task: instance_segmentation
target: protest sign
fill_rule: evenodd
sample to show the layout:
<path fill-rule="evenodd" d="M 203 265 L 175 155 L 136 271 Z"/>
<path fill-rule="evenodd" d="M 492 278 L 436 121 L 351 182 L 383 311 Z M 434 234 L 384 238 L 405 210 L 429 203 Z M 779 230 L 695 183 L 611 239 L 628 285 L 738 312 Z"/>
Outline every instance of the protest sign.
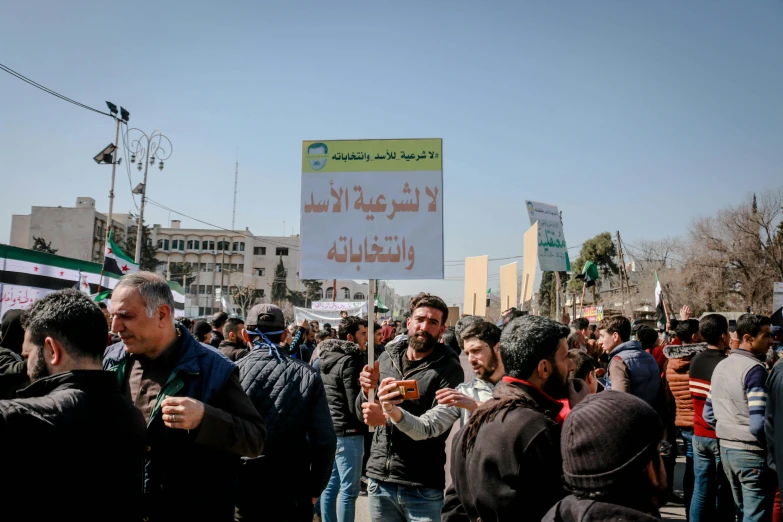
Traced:
<path fill-rule="evenodd" d="M 487 307 L 486 298 L 488 274 L 488 256 L 469 257 L 465 259 L 464 293 L 463 308 L 463 314 L 485 317 Z"/>
<path fill-rule="evenodd" d="M 538 223 L 538 255 L 539 267 L 541 271 L 570 271 L 570 263 L 568 262 L 566 242 L 564 237 L 563 228 L 559 212 L 556 206 L 526 200 L 526 206 L 531 225 Z"/>
<path fill-rule="evenodd" d="M 404 140 L 304 141 L 302 147 L 302 181 L 300 277 L 310 279 L 443 279 L 443 210 L 442 139 Z"/>

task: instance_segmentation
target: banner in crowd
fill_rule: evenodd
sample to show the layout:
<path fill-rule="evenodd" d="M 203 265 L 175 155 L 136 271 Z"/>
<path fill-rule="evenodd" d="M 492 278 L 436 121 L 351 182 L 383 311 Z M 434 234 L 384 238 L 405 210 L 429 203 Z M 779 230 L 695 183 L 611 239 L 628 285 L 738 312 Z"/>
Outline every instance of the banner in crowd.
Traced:
<path fill-rule="evenodd" d="M 322 328 L 325 323 L 329 323 L 336 330 L 338 327 L 341 319 L 340 312 L 345 310 L 349 316 L 367 317 L 367 303 L 363 302 L 357 303 L 349 303 L 354 305 L 353 307 L 341 310 L 331 309 L 332 310 L 310 308 L 294 307 L 295 323 L 300 324 L 305 318 L 308 322 L 314 320 L 319 322 Z"/>
<path fill-rule="evenodd" d="M 102 265 L 98 264 L 6 245 L 0 245 L 0 318 L 9 309 L 26 309 L 46 295 L 55 291 L 66 288 L 77 288 L 85 294 L 96 294 L 98 290 Z M 104 276 L 103 287 L 113 288 L 119 280 L 118 276 Z"/>
<path fill-rule="evenodd" d="M 597 323 L 604 319 L 604 312 L 602 306 L 589 306 L 584 308 L 583 313 L 583 318 L 588 319 L 592 323 Z"/>
<path fill-rule="evenodd" d="M 324 311 L 340 311 L 354 309 L 362 305 L 366 306 L 366 302 L 362 301 L 352 302 L 345 301 L 343 302 L 331 301 L 316 301 L 311 303 L 311 307 L 313 310 Z"/>
<path fill-rule="evenodd" d="M 538 222 L 538 255 L 539 267 L 541 271 L 571 271 L 563 229 L 558 208 L 552 205 L 531 201 L 525 201 L 531 226 Z"/>
<path fill-rule="evenodd" d="M 307 141 L 302 144 L 302 179 L 300 276 L 309 279 L 442 279 L 444 271 L 443 256 L 443 188 L 441 139 L 410 139 L 405 140 Z"/>

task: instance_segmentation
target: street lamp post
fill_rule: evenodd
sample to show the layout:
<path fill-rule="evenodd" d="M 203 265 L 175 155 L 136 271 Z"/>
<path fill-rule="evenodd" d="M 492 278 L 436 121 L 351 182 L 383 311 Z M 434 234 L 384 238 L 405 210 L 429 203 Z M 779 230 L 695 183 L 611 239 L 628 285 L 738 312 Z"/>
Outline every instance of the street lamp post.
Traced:
<path fill-rule="evenodd" d="M 164 160 L 168 160 L 173 151 L 173 146 L 170 140 L 158 130 L 153 131 L 149 136 L 138 128 L 131 128 L 123 136 L 126 149 L 131 152 L 131 163 L 135 163 L 138 158 L 138 170 L 141 171 L 143 162 L 144 168 L 144 174 L 141 189 L 141 203 L 138 221 L 134 263 L 141 264 L 141 251 L 143 236 L 143 223 L 147 184 L 148 166 L 154 165 L 156 158 L 159 162 L 159 168 L 162 172 L 164 165 Z M 138 132 L 138 137 L 133 139 L 130 135 Z M 164 139 L 168 145 L 164 147 Z"/>

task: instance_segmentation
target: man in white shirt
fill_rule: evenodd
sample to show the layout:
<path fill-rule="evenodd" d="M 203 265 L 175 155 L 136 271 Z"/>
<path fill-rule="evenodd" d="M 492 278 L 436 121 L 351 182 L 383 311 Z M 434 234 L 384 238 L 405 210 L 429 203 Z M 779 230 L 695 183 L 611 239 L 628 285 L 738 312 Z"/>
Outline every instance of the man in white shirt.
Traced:
<path fill-rule="evenodd" d="M 468 357 L 475 374 L 469 382 L 461 384 L 455 388 L 443 388 L 436 392 L 438 406 L 429 410 L 421 416 L 417 417 L 399 408 L 385 406 L 383 410 L 389 410 L 386 414 L 399 430 L 416 441 L 439 436 L 449 430 L 456 420 L 461 418 L 461 425 L 464 425 L 472 412 L 485 401 L 491 398 L 495 385 L 505 373 L 500 354 L 500 341 L 501 330 L 490 322 L 482 321 L 471 325 L 461 333 L 465 353 Z M 380 388 L 378 393 L 381 404 L 388 403 L 394 406 L 402 401 L 398 397 L 397 388 L 393 382 Z"/>

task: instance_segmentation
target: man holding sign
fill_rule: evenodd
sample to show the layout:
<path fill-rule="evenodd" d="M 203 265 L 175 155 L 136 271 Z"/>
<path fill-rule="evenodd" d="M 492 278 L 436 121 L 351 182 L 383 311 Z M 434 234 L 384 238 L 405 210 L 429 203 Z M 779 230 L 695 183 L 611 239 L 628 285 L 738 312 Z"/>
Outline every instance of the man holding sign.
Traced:
<path fill-rule="evenodd" d="M 377 428 L 367 466 L 369 504 L 371 517 L 375 521 L 439 521 L 445 485 L 445 445 L 448 433 L 423 440 L 415 440 L 398 429 L 392 419 L 397 418 L 401 411 L 406 415 L 423 416 L 437 404 L 436 391 L 445 388 L 455 388 L 464 381 L 464 373 L 455 352 L 437 341 L 444 330 L 448 314 L 447 305 L 438 297 L 423 293 L 413 298 L 410 304 L 411 315 L 407 321 L 409 336 L 387 346 L 373 369 L 366 365 L 360 376 L 365 401 L 370 390 L 375 388 L 380 380 L 378 395 L 381 402 L 362 402 L 361 407 L 364 422 Z"/>

